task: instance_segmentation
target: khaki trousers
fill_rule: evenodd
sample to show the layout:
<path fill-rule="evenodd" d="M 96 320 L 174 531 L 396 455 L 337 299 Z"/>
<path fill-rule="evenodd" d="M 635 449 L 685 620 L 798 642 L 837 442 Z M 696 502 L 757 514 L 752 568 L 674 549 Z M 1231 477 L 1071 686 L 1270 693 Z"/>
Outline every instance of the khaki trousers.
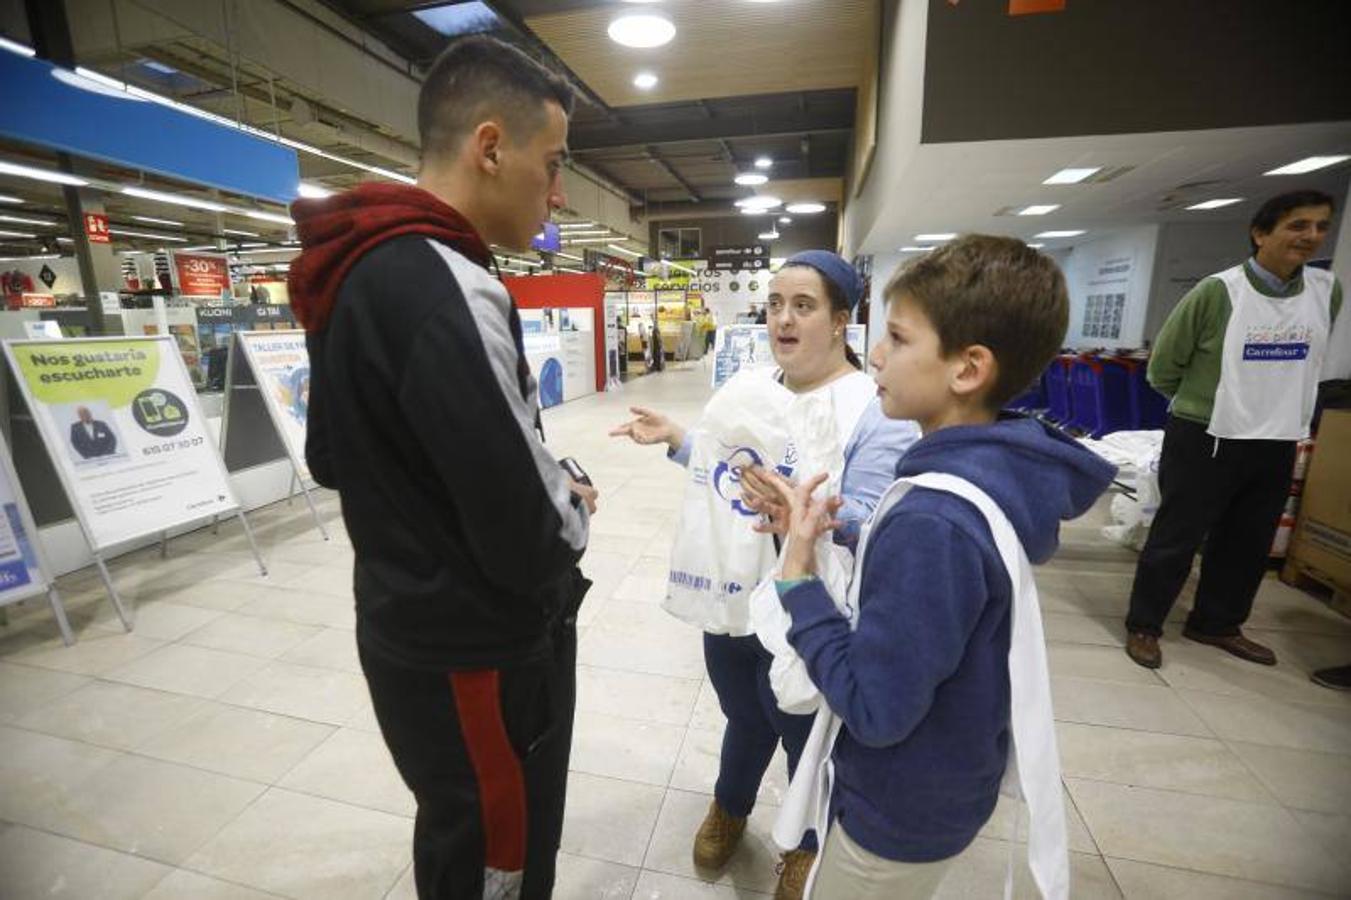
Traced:
<path fill-rule="evenodd" d="M 840 823 L 836 822 L 829 831 L 818 865 L 810 900 L 926 900 L 934 894 L 951 864 L 952 858 L 929 863 L 908 863 L 889 860 L 876 855 L 861 847 L 848 836 Z"/>

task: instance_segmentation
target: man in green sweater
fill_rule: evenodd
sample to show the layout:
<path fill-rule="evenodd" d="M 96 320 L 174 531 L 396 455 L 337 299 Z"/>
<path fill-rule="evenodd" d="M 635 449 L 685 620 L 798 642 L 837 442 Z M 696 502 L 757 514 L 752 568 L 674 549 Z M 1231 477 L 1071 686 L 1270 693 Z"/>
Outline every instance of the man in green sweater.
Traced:
<path fill-rule="evenodd" d="M 1290 483 L 1296 443 L 1308 436 L 1321 370 L 1333 324 L 1342 304 L 1342 289 L 1330 272 L 1305 266 L 1326 240 L 1335 208 L 1331 196 L 1306 189 L 1268 199 L 1255 215 L 1249 228 L 1254 255 L 1240 265 L 1205 278 L 1178 303 L 1156 339 L 1148 370 L 1150 384 L 1172 398 L 1159 467 L 1161 503 L 1138 563 L 1126 625 L 1128 656 L 1143 667 L 1156 668 L 1163 662 L 1158 642 L 1164 623 L 1191 570 L 1194 554 L 1205 544 L 1195 604 L 1182 632 L 1186 638 L 1216 646 L 1247 661 L 1274 666 L 1275 653 L 1242 635 L 1241 628 L 1250 613 Z"/>

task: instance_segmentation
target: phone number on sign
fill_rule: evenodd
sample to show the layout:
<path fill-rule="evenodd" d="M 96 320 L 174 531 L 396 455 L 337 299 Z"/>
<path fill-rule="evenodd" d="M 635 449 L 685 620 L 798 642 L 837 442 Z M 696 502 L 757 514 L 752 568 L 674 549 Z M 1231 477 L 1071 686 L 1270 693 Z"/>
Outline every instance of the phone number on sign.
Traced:
<path fill-rule="evenodd" d="M 142 448 L 143 455 L 151 456 L 194 447 L 201 445 L 205 441 L 201 435 L 191 438 L 151 445 Z"/>

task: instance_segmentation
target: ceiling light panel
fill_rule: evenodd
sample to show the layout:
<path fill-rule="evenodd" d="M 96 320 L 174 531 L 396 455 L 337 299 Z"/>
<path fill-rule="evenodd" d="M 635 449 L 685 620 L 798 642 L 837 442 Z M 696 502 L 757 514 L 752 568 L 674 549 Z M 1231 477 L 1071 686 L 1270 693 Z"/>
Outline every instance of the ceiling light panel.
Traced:
<path fill-rule="evenodd" d="M 1035 237 L 1043 239 L 1076 237 L 1085 234 L 1085 230 L 1051 230 L 1036 234 Z"/>
<path fill-rule="evenodd" d="M 790 204 L 786 208 L 786 212 L 797 215 L 797 214 L 808 215 L 820 213 L 825 211 L 827 207 L 823 203 L 815 202 L 799 202 Z"/>
<path fill-rule="evenodd" d="M 1041 183 L 1048 185 L 1071 184 L 1082 182 L 1102 170 L 1103 167 L 1081 167 L 1077 168 L 1066 168 L 1059 171 L 1047 178 Z"/>
<path fill-rule="evenodd" d="M 1188 210 L 1213 210 L 1243 202 L 1243 198 L 1217 198 L 1198 203 L 1185 207 Z"/>
<path fill-rule="evenodd" d="M 1336 165 L 1351 159 L 1351 155 L 1324 155 L 1309 157 L 1263 173 L 1270 176 L 1303 174 Z"/>
<path fill-rule="evenodd" d="M 1017 212 L 1017 215 L 1024 216 L 1036 216 L 1049 214 L 1060 208 L 1060 204 L 1037 204 L 1024 207 Z"/>
<path fill-rule="evenodd" d="M 0 173 L 28 179 L 75 186 L 87 186 L 88 182 L 81 178 L 64 173 L 12 163 L 0 161 Z"/>

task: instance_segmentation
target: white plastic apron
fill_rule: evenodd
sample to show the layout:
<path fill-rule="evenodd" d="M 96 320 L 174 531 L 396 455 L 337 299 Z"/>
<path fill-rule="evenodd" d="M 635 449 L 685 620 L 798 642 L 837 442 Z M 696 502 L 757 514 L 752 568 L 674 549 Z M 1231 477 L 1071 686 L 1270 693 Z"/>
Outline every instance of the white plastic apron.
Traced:
<path fill-rule="evenodd" d="M 1216 275 L 1225 285 L 1232 308 L 1223 343 L 1220 377 L 1208 430 L 1217 439 L 1301 440 L 1308 437 L 1323 360 L 1331 328 L 1331 298 L 1333 279 L 1329 273 L 1305 267 L 1303 292 L 1286 298 L 1269 297 L 1252 286 L 1242 264 Z"/>
<path fill-rule="evenodd" d="M 886 491 L 861 532 L 848 602 L 852 627 L 856 628 L 863 569 L 872 529 L 913 486 L 947 492 L 971 502 L 985 517 L 1013 588 L 1009 660 L 1011 741 L 1001 792 L 1027 801 L 1031 823 L 1027 850 L 1029 867 L 1044 899 L 1063 900 L 1069 896 L 1068 843 L 1043 626 L 1031 565 L 1012 526 L 1000 508 L 983 491 L 962 478 L 940 473 L 926 473 L 896 480 Z M 825 845 L 834 772 L 831 754 L 843 723 L 839 716 L 825 708 L 819 710 L 771 834 L 781 848 L 797 848 L 806 829 L 816 828 L 819 846 Z M 1007 899 L 1012 893 L 1012 859 L 1004 891 Z M 810 898 L 816 871 L 814 865 L 804 896 Z"/>
<path fill-rule="evenodd" d="M 828 490 L 837 491 L 844 469 L 844 450 L 876 390 L 875 381 L 861 373 L 850 373 L 808 394 L 794 394 L 777 381 L 774 370 L 752 369 L 739 372 L 713 395 L 697 428 L 680 520 L 671 554 L 671 565 L 663 608 L 672 615 L 709 633 L 742 636 L 754 633 L 750 610 L 750 595 L 766 575 L 774 570 L 777 557 L 771 536 L 753 531 L 761 518 L 741 503 L 740 473 L 743 466 L 760 465 L 773 468 L 787 477 L 801 477 L 803 472 L 829 471 L 832 477 Z"/>

